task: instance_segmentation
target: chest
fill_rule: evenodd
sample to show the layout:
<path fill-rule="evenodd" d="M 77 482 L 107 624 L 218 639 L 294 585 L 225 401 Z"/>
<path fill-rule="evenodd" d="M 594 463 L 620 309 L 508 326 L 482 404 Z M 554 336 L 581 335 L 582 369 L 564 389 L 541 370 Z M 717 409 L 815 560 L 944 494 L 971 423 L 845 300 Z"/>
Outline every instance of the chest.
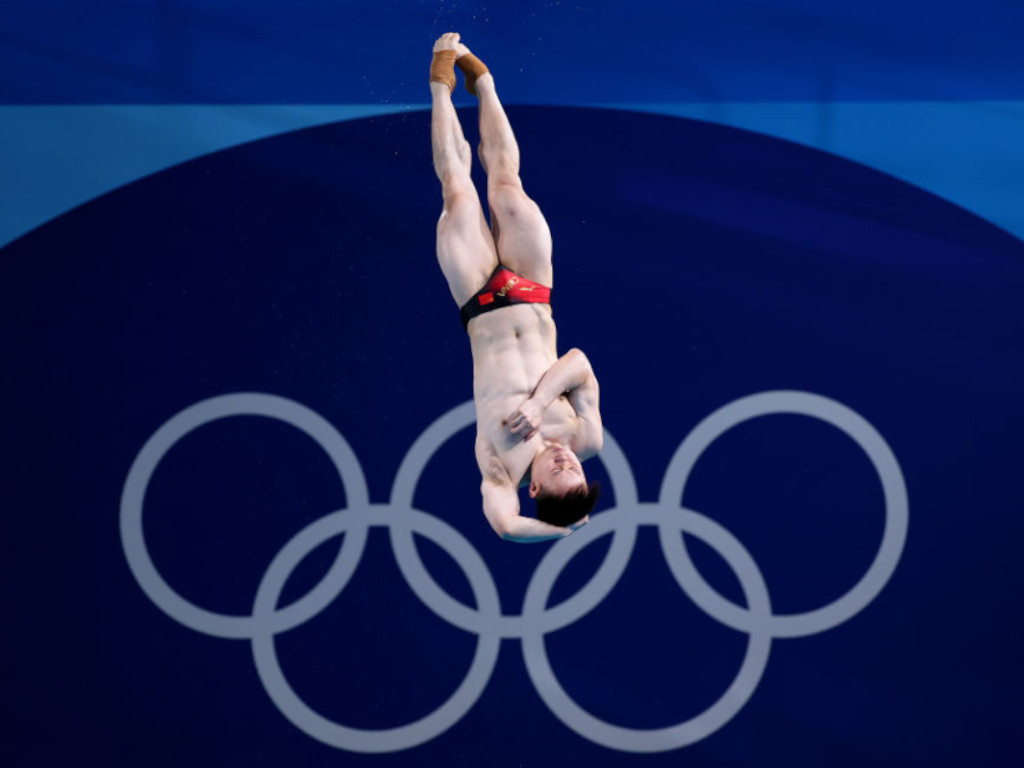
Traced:
<path fill-rule="evenodd" d="M 577 429 L 578 423 L 578 418 L 566 396 L 559 396 L 546 411 L 539 431 L 541 438 L 565 444 L 570 444 Z"/>
<path fill-rule="evenodd" d="M 493 452 L 492 456 L 505 468 L 513 482 L 518 482 L 525 476 L 543 440 L 547 440 L 569 445 L 572 441 L 578 426 L 578 418 L 566 397 L 559 397 L 547 408 L 538 433 L 528 441 L 511 434 L 501 421 L 518 407 L 521 399 L 511 402 L 497 415 L 499 411 L 494 411 L 494 416 L 486 419 L 486 424 L 478 424 L 478 433 L 487 445 L 488 453 Z"/>

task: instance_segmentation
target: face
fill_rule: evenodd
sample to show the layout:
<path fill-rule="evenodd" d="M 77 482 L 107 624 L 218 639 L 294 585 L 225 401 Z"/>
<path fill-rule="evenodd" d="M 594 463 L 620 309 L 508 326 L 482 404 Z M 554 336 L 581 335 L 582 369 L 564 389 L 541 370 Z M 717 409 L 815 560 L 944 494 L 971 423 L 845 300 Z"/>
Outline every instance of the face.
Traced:
<path fill-rule="evenodd" d="M 580 461 L 573 451 L 556 443 L 547 443 L 544 448 L 534 459 L 531 470 L 530 496 L 535 497 L 542 491 L 547 494 L 560 496 L 573 489 L 584 486 L 586 481 Z"/>

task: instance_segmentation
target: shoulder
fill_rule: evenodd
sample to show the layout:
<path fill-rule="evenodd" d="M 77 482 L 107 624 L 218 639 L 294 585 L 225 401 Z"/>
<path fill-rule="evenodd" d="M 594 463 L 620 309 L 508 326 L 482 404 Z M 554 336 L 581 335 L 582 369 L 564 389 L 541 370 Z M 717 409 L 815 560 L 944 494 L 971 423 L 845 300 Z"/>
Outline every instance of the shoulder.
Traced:
<path fill-rule="evenodd" d="M 603 446 L 603 423 L 599 406 L 595 380 L 595 388 L 593 393 L 586 393 L 581 396 L 572 398 L 572 403 L 575 414 L 575 428 L 573 433 L 571 447 L 582 461 L 599 453 Z"/>
<path fill-rule="evenodd" d="M 520 510 L 517 489 L 507 479 L 507 472 L 504 479 L 498 476 L 490 477 L 485 474 L 482 479 L 480 488 L 484 515 L 493 529 L 505 539 L 512 528 Z"/>
<path fill-rule="evenodd" d="M 591 458 L 599 454 L 603 446 L 603 430 L 599 427 L 595 428 L 588 425 L 581 429 L 578 433 L 571 446 L 573 451 L 581 461 Z"/>

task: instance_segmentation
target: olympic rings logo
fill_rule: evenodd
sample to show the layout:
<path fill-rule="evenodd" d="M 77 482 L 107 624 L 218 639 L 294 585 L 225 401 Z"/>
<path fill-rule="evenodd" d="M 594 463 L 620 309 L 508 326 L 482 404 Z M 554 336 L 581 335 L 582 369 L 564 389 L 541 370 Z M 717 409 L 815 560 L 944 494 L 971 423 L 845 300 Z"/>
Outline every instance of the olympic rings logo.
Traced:
<path fill-rule="evenodd" d="M 886 585 L 900 559 L 908 528 L 908 499 L 902 471 L 891 449 L 873 426 L 850 408 L 817 394 L 796 391 L 773 391 L 750 395 L 723 406 L 699 423 L 680 445 L 669 464 L 657 503 L 639 503 L 633 473 L 620 447 L 606 431 L 601 459 L 612 483 L 618 508 L 594 516 L 589 526 L 551 546 L 528 583 L 520 616 L 502 613 L 493 576 L 476 550 L 454 527 L 412 506 L 415 488 L 427 462 L 446 440 L 475 421 L 473 403 L 462 403 L 435 421 L 415 442 L 401 463 L 388 505 L 371 504 L 360 463 L 344 437 L 317 413 L 291 400 L 267 394 L 241 393 L 207 399 L 181 411 L 159 428 L 142 447 L 126 478 L 120 509 L 120 536 L 129 567 L 144 592 L 166 614 L 191 629 L 217 637 L 250 639 L 257 672 L 272 701 L 289 721 L 313 738 L 340 749 L 368 753 L 396 752 L 427 743 L 457 723 L 480 698 L 496 664 L 501 638 L 519 638 L 530 680 L 554 716 L 579 735 L 605 747 L 630 752 L 661 752 L 693 744 L 725 725 L 748 702 L 766 667 L 772 638 L 808 636 L 835 627 L 864 609 Z M 687 478 L 703 451 L 722 434 L 748 420 L 768 414 L 799 414 L 825 421 L 849 435 L 867 455 L 881 479 L 887 513 L 879 550 L 861 579 L 840 598 L 815 610 L 785 616 L 772 613 L 768 590 L 757 565 L 738 539 L 712 520 L 680 505 Z M 147 551 L 142 524 L 143 501 L 150 478 L 166 452 L 186 434 L 214 420 L 239 415 L 267 416 L 290 424 L 316 441 L 329 456 L 344 486 L 349 507 L 316 520 L 293 537 L 273 559 L 259 584 L 251 616 L 230 616 L 207 611 L 183 599 L 161 577 Z M 745 656 L 733 682 L 717 701 L 701 714 L 669 727 L 644 730 L 621 727 L 598 719 L 577 704 L 554 677 L 545 646 L 545 636 L 579 620 L 604 600 L 617 583 L 631 556 L 640 524 L 657 526 L 664 555 L 678 584 L 693 602 L 716 620 L 749 636 Z M 441 618 L 479 638 L 468 673 L 450 697 L 432 713 L 412 723 L 388 729 L 356 729 L 329 720 L 307 706 L 290 687 L 276 655 L 275 635 L 308 622 L 340 594 L 357 568 L 371 526 L 387 527 L 401 573 L 419 599 Z M 477 606 L 475 610 L 449 596 L 434 580 L 418 556 L 413 533 L 432 540 L 452 557 L 468 578 Z M 687 553 L 681 532 L 697 537 L 713 548 L 737 574 L 747 608 L 728 601 L 700 576 Z M 614 537 L 603 562 L 586 587 L 556 606 L 547 605 L 553 585 L 566 564 L 585 546 L 610 533 Z M 343 543 L 328 573 L 308 594 L 285 608 L 277 607 L 285 583 L 298 564 L 319 545 L 344 533 Z"/>

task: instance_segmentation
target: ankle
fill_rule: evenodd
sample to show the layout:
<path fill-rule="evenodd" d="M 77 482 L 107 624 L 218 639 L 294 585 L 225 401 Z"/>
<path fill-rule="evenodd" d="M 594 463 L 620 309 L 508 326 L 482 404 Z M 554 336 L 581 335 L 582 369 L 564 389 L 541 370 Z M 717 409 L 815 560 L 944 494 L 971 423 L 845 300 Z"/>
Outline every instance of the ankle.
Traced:
<path fill-rule="evenodd" d="M 475 82 L 475 86 L 478 93 L 482 90 L 492 92 L 496 92 L 495 84 L 493 76 L 490 72 L 486 72 L 478 77 Z"/>
<path fill-rule="evenodd" d="M 451 100 L 452 91 L 446 83 L 435 81 L 431 81 L 429 84 L 433 100 L 441 99 Z"/>

